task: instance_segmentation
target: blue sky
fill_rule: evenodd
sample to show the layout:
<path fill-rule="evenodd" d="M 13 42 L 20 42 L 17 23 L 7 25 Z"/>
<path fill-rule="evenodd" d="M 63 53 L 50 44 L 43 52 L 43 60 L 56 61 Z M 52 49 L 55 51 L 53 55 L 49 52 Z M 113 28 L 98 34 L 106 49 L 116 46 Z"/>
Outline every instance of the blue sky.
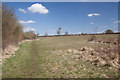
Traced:
<path fill-rule="evenodd" d="M 120 1 L 120 0 L 2 0 L 2 2 L 36 2 L 34 1 L 39 2 L 116 2 Z"/>
<path fill-rule="evenodd" d="M 62 34 L 64 34 L 66 30 L 67 31 L 71 34 L 74 33 L 91 33 L 95 32 L 96 27 L 97 28 L 97 32 L 102 32 L 108 29 L 112 29 L 114 31 L 118 31 L 118 3 L 116 2 L 12 2 L 14 3 L 10 2 L 8 3 L 7 3 L 9 8 L 12 7 L 14 7 L 15 11 L 15 13 L 17 16 L 20 23 L 24 26 L 24 30 L 26 31 L 30 30 L 34 30 L 36 34 L 37 33 L 39 32 L 40 35 L 44 35 L 47 31 L 48 34 L 56 34 L 56 30 L 60 27 L 62 28 Z"/>

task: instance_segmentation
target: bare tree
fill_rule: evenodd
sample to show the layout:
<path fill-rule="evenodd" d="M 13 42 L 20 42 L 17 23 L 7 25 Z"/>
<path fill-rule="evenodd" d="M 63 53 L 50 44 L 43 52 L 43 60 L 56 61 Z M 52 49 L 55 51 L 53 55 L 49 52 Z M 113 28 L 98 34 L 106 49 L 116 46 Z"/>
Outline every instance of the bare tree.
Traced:
<path fill-rule="evenodd" d="M 37 34 L 37 37 L 39 37 L 40 33 L 39 35 L 39 31 Z"/>
<path fill-rule="evenodd" d="M 61 33 L 61 27 L 59 27 L 57 31 L 58 37 Z"/>

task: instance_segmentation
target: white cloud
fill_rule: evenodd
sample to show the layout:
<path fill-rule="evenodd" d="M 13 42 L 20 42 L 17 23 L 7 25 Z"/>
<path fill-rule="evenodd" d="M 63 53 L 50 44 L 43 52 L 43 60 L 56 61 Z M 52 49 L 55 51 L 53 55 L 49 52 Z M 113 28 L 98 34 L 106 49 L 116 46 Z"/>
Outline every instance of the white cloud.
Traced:
<path fill-rule="evenodd" d="M 94 15 L 92 14 L 88 14 L 89 17 L 92 17 Z"/>
<path fill-rule="evenodd" d="M 94 13 L 90 13 L 92 14 L 88 14 L 89 17 L 96 16 L 98 16 L 102 14 Z"/>
<path fill-rule="evenodd" d="M 120 21 L 115 21 L 112 23 L 120 23 Z"/>
<path fill-rule="evenodd" d="M 92 21 L 90 24 L 94 24 Z"/>
<path fill-rule="evenodd" d="M 35 23 L 37 21 L 28 20 L 30 21 L 24 21 L 20 20 L 19 23 L 25 24 L 30 23 Z"/>
<path fill-rule="evenodd" d="M 35 31 L 35 29 L 34 28 L 26 27 L 28 28 L 24 28 L 22 29 L 26 32 L 27 31 Z"/>
<path fill-rule="evenodd" d="M 99 16 L 101 14 L 95 13 L 92 14 L 95 16 Z"/>
<path fill-rule="evenodd" d="M 47 8 L 46 10 L 46 6 L 45 8 L 42 4 L 37 3 L 32 5 L 30 6 L 32 7 L 28 7 L 28 10 L 34 13 L 39 12 L 37 13 L 43 14 L 47 14 L 49 12 Z"/>
<path fill-rule="evenodd" d="M 18 10 L 24 13 L 25 13 L 27 12 L 23 9 L 19 8 Z"/>

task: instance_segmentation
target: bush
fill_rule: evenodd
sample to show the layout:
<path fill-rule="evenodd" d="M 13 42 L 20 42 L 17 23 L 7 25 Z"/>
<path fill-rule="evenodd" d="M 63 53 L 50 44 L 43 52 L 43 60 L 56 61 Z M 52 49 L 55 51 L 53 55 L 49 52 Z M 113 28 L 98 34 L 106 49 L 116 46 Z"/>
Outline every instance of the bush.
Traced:
<path fill-rule="evenodd" d="M 28 31 L 30 32 L 25 32 L 24 35 L 24 39 L 36 39 L 37 35 L 36 37 L 36 33 L 35 35 L 33 31 Z"/>
<path fill-rule="evenodd" d="M 17 19 L 17 18 L 14 13 L 14 9 L 13 8 L 9 9 L 8 9 L 7 5 L 4 5 L 3 3 L 2 8 L 2 48 L 4 49 L 9 45 L 15 45 L 16 44 L 23 39 L 23 28 L 19 23 Z"/>
<path fill-rule="evenodd" d="M 107 34 L 115 33 L 111 30 L 109 29 L 104 32 Z"/>

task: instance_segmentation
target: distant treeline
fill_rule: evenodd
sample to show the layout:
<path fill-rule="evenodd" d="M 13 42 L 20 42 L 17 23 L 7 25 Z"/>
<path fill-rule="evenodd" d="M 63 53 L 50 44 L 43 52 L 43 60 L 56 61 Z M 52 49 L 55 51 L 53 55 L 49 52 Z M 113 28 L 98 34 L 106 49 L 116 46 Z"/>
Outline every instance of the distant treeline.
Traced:
<path fill-rule="evenodd" d="M 94 33 L 92 34 L 88 33 L 90 34 L 86 33 L 76 34 L 68 34 L 67 30 L 64 35 L 61 35 L 61 30 L 62 28 L 60 26 L 56 32 L 57 32 L 57 35 L 48 35 L 48 33 L 44 33 L 46 34 L 43 36 L 39 36 L 42 37 L 51 37 L 64 36 L 74 36 L 87 35 L 95 35 L 108 34 L 120 34 L 120 32 L 113 32 L 113 30 L 109 29 L 108 28 L 105 32 L 101 33 Z"/>
<path fill-rule="evenodd" d="M 88 35 L 97 35 L 110 34 L 120 34 L 120 32 L 115 32 L 117 33 L 103 33 L 91 34 L 84 33 L 80 34 L 70 34 L 64 35 L 60 35 L 58 36 L 75 36 Z M 57 37 L 58 35 L 46 35 L 48 36 L 38 36 L 41 37 Z"/>
<path fill-rule="evenodd" d="M 3 4 L 2 7 L 2 47 L 4 50 L 7 46 L 11 45 L 14 45 L 19 44 L 17 43 L 24 39 L 31 39 L 35 38 L 36 35 L 32 32 L 28 32 L 24 33 L 23 31 L 23 27 L 19 22 L 14 12 L 14 9 L 13 8 L 9 9 L 8 8 L 6 4 Z"/>

